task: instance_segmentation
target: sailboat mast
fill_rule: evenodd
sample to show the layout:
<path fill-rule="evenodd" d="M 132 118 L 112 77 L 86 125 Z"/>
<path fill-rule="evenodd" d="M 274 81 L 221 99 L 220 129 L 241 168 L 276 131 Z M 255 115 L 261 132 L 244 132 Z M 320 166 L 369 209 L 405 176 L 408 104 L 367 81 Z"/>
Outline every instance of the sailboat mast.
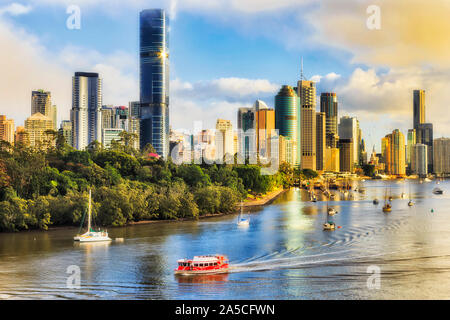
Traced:
<path fill-rule="evenodd" d="M 91 188 L 89 191 L 89 196 L 88 213 L 88 232 L 90 232 L 91 228 Z"/>

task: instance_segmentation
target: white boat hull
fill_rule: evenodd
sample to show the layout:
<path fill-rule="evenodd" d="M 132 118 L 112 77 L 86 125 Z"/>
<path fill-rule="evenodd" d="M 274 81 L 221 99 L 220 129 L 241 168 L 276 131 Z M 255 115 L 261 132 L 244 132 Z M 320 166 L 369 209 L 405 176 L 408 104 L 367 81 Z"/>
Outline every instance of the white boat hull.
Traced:
<path fill-rule="evenodd" d="M 109 235 L 105 234 L 101 235 L 96 235 L 95 233 L 91 233 L 89 234 L 84 234 L 79 236 L 75 236 L 74 239 L 74 241 L 85 242 L 93 242 L 108 241 L 112 241 L 112 239 L 107 236 Z"/>

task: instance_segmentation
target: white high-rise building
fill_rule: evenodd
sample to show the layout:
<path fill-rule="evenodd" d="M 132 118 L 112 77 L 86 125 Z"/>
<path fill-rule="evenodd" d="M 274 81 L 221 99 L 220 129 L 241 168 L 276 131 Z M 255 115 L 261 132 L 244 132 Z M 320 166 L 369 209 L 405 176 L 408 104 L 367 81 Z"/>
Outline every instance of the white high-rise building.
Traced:
<path fill-rule="evenodd" d="M 218 119 L 216 125 L 216 157 L 219 161 L 224 159 L 222 158 L 228 154 L 230 156 L 234 156 L 234 146 L 235 148 L 234 139 L 234 134 L 231 121 L 229 120 Z"/>
<path fill-rule="evenodd" d="M 76 72 L 73 78 L 72 95 L 72 106 L 71 115 L 73 139 L 73 147 L 79 150 L 85 149 L 91 142 L 96 141 L 101 142 L 102 138 L 102 119 L 101 115 L 102 101 L 102 81 L 97 73 Z"/>

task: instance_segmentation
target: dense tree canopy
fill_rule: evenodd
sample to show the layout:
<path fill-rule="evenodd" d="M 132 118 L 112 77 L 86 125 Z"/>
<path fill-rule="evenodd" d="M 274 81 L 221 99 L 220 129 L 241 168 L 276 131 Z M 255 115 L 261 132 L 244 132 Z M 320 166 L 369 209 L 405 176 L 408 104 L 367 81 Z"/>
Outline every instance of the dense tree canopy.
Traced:
<path fill-rule="evenodd" d="M 155 149 L 149 144 L 142 153 L 132 148 L 135 137 L 124 133 L 120 140 L 107 150 L 98 142 L 91 143 L 85 151 L 73 150 L 56 132 L 48 132 L 50 143 L 44 148 L 31 148 L 21 144 L 13 146 L 0 140 L 0 231 L 17 231 L 27 229 L 46 229 L 50 226 L 65 225 L 79 225 L 87 209 L 88 190 L 92 189 L 92 211 L 95 224 L 99 226 L 123 226 L 130 222 L 154 219 L 195 219 L 203 215 L 231 212 L 235 210 L 236 204 L 250 193 L 259 194 L 269 192 L 275 187 L 289 184 L 289 170 L 285 168 L 281 173 L 272 176 L 262 175 L 260 167 L 255 165 L 204 164 L 200 165 L 190 164 L 175 165 L 170 159 L 166 161 L 148 155 Z"/>

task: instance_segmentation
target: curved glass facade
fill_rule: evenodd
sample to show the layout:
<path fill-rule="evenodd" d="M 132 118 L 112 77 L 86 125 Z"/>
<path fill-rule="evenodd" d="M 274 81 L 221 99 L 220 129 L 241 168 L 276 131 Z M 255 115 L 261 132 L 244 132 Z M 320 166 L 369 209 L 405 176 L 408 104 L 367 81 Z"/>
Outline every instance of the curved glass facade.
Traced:
<path fill-rule="evenodd" d="M 300 106 L 298 97 L 294 90 L 289 85 L 283 85 L 279 92 L 275 97 L 275 128 L 279 130 L 279 134 L 285 137 L 289 137 L 293 142 L 295 140 L 293 154 L 295 154 L 294 165 L 299 165 L 300 155 L 299 156 L 300 148 Z"/>
<path fill-rule="evenodd" d="M 141 115 L 141 133 L 140 140 L 142 149 L 146 144 L 151 143 L 159 155 L 166 158 L 168 154 L 169 146 L 169 62 L 168 19 L 163 9 L 151 9 L 140 12 L 140 93 Z"/>

